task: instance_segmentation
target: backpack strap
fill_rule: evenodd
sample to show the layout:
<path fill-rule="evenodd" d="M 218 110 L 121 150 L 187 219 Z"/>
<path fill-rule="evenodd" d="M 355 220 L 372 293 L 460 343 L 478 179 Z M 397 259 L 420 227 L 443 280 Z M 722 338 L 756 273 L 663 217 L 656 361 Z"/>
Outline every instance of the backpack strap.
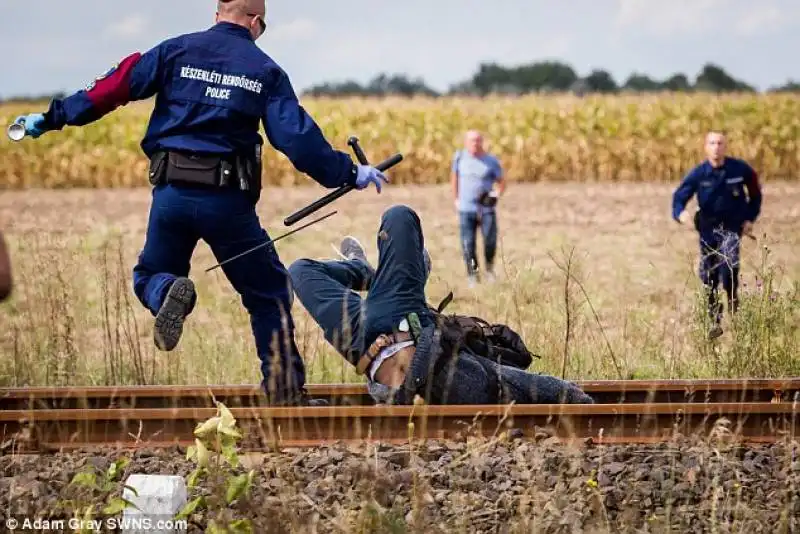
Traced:
<path fill-rule="evenodd" d="M 442 313 L 447 306 L 453 301 L 454 296 L 453 292 L 449 292 L 447 296 L 443 299 L 437 307 L 436 309 L 437 313 Z"/>

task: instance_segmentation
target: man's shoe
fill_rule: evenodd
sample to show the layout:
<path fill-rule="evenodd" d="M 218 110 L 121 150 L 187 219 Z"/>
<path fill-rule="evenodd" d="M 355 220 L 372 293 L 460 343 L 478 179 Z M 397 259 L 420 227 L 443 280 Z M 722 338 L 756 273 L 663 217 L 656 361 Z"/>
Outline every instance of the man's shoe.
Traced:
<path fill-rule="evenodd" d="M 345 236 L 341 242 L 339 251 L 341 256 L 348 260 L 352 260 L 356 259 L 362 261 L 368 265 L 369 263 L 363 246 L 355 237 L 349 236 Z"/>
<path fill-rule="evenodd" d="M 713 340 L 718 338 L 723 335 L 724 332 L 721 326 L 717 324 L 710 328 L 708 332 L 708 338 L 709 340 Z"/>
<path fill-rule="evenodd" d="M 191 311 L 195 298 L 195 288 L 193 282 L 188 278 L 180 277 L 173 282 L 155 318 L 154 335 L 154 342 L 161 351 L 173 351 L 181 337 L 185 319 Z"/>
<path fill-rule="evenodd" d="M 478 276 L 475 274 L 472 274 L 468 275 L 468 287 L 470 288 L 474 288 L 479 282 Z"/>

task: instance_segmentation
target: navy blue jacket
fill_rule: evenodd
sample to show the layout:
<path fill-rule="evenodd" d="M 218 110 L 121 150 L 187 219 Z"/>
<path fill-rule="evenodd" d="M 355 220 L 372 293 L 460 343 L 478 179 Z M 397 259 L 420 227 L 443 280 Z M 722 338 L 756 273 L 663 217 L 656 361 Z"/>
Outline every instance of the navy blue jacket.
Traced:
<path fill-rule="evenodd" d="M 261 120 L 271 145 L 289 158 L 297 170 L 307 174 L 325 187 L 332 188 L 355 182 L 355 166 L 349 154 L 332 149 L 317 125 L 300 104 L 287 75 L 282 68 L 256 45 L 245 27 L 223 21 L 204 31 L 182 35 L 165 41 L 143 54 L 134 53 L 82 90 L 63 99 L 53 100 L 45 116 L 48 126 L 58 130 L 67 125 L 84 125 L 99 119 L 120 106 L 157 95 L 153 112 L 141 148 L 148 157 L 161 148 L 210 154 L 253 153 L 263 142 L 258 130 Z"/>
<path fill-rule="evenodd" d="M 721 167 L 715 169 L 707 160 L 697 166 L 688 173 L 673 194 L 672 209 L 672 216 L 676 221 L 692 196 L 696 194 L 699 208 L 703 218 L 723 225 L 732 230 L 739 231 L 744 221 L 755 221 L 760 214 L 762 195 L 757 173 L 753 168 L 741 159 L 726 157 Z"/>

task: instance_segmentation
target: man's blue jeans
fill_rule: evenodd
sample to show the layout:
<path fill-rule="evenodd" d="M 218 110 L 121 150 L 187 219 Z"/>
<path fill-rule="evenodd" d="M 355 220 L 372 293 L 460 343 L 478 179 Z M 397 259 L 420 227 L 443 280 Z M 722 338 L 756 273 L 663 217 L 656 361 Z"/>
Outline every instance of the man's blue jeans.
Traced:
<path fill-rule="evenodd" d="M 377 238 L 379 255 L 377 271 L 360 260 L 322 261 L 301 258 L 290 265 L 289 271 L 294 289 L 300 301 L 324 332 L 325 339 L 344 357 L 355 366 L 363 353 L 380 334 L 395 332 L 400 322 L 410 313 L 417 312 L 423 327 L 433 323 L 433 319 L 428 310 L 424 289 L 427 276 L 423 257 L 424 243 L 420 222 L 416 212 L 405 206 L 394 206 L 384 212 Z M 357 291 L 368 291 L 365 299 Z"/>
<path fill-rule="evenodd" d="M 718 297 L 718 287 L 721 281 L 724 289 L 727 294 L 729 313 L 736 313 L 738 306 L 738 292 L 740 264 L 740 247 L 741 239 L 738 233 L 728 229 L 719 228 L 704 228 L 700 235 L 700 251 L 699 276 L 707 291 L 708 314 L 713 321 L 719 323 L 722 318 L 722 304 Z"/>
<path fill-rule="evenodd" d="M 478 270 L 478 264 L 476 248 L 476 238 L 478 226 L 480 227 L 484 245 L 484 254 L 487 272 L 492 272 L 497 248 L 497 216 L 495 210 L 484 210 L 483 213 L 459 211 L 459 226 L 463 255 L 468 275 L 475 275 Z"/>
<path fill-rule="evenodd" d="M 245 192 L 232 189 L 214 189 L 168 185 L 154 187 L 145 244 L 133 273 L 134 291 L 143 305 L 156 315 L 173 281 L 189 275 L 191 257 L 199 240 L 203 239 L 210 247 L 217 261 L 223 261 L 267 241 L 269 237 L 261 225 L 253 202 Z M 272 245 L 257 250 L 222 267 L 223 271 L 237 292 L 250 315 L 257 353 L 261 361 L 264 388 L 271 399 L 282 400 L 288 395 L 295 395 L 305 385 L 305 369 L 294 340 L 294 326 L 291 314 L 291 297 L 288 274 Z M 274 371 L 273 340 L 279 344 L 279 370 Z"/>

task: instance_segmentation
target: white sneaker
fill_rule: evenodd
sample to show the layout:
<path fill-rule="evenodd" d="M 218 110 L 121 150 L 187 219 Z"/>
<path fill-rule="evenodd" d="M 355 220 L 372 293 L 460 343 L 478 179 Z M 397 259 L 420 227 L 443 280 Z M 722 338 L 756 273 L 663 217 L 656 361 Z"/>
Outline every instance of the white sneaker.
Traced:
<path fill-rule="evenodd" d="M 369 263 L 363 246 L 354 236 L 345 236 L 342 240 L 338 251 L 337 251 L 342 258 L 348 260 L 358 259 L 369 265 Z"/>

